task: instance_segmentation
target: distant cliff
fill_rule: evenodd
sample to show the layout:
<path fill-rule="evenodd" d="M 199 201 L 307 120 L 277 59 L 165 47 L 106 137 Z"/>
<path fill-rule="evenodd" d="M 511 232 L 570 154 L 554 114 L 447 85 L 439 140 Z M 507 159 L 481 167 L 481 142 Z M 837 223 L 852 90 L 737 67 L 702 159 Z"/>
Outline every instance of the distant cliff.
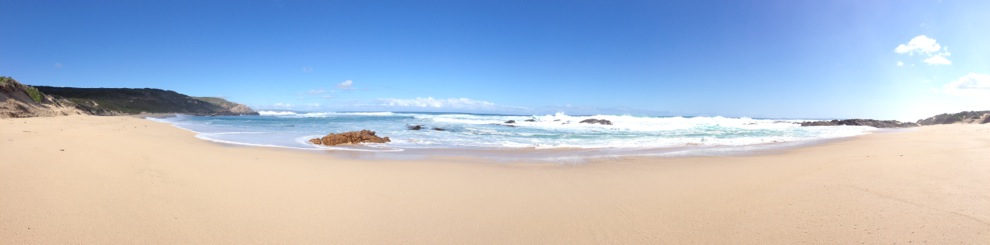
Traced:
<path fill-rule="evenodd" d="M 80 88 L 37 86 L 24 85 L 9 77 L 0 77 L 0 118 L 50 116 L 81 114 L 98 115 L 121 115 L 145 113 L 176 113 L 198 115 L 258 115 L 255 111 L 245 105 L 231 102 L 221 98 L 209 97 L 192 97 L 172 91 L 147 88 L 141 89 L 119 88 Z"/>
<path fill-rule="evenodd" d="M 844 120 L 814 121 L 802 122 L 800 126 L 839 126 L 843 125 L 856 126 L 869 126 L 879 128 L 894 128 L 911 127 L 946 124 L 983 124 L 990 123 L 990 111 L 964 111 L 957 113 L 946 113 L 919 120 L 915 123 L 909 122 L 901 122 L 893 120 L 884 121 L 869 119 L 848 119 Z"/>
<path fill-rule="evenodd" d="M 251 108 L 243 104 L 234 103 L 218 97 L 192 97 L 192 98 L 207 102 L 216 105 L 233 114 L 240 115 L 257 115 L 258 113 Z"/>
<path fill-rule="evenodd" d="M 76 104 L 70 101 L 44 94 L 34 87 L 22 84 L 9 77 L 0 76 L 0 118 L 10 118 L 31 117 L 52 116 L 75 115 L 90 114 L 77 108 Z"/>
<path fill-rule="evenodd" d="M 917 123 L 921 125 L 953 124 L 961 123 L 964 124 L 981 124 L 990 123 L 990 111 L 965 111 L 963 112 L 955 113 L 951 114 L 947 113 L 938 115 L 924 119 L 919 120 Z"/>
<path fill-rule="evenodd" d="M 864 119 L 846 119 L 844 120 L 816 121 L 812 121 L 804 122 L 800 123 L 801 126 L 868 126 L 878 128 L 894 128 L 915 127 L 919 126 L 919 124 L 908 122 L 901 122 L 894 120 L 886 120 Z"/>

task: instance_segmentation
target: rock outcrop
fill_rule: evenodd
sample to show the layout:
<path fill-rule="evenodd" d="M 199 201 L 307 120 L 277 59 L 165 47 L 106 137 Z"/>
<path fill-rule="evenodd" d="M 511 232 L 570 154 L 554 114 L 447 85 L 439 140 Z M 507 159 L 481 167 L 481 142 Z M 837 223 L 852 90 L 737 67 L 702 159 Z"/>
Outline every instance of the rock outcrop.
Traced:
<path fill-rule="evenodd" d="M 228 101 L 225 99 L 217 97 L 191 97 L 217 106 L 223 109 L 212 113 L 212 115 L 258 115 L 258 113 L 251 108 L 243 104 L 236 103 Z"/>
<path fill-rule="evenodd" d="M 514 120 L 508 120 L 503 123 L 508 124 L 513 124 L 517 122 Z"/>
<path fill-rule="evenodd" d="M 586 119 L 581 121 L 578 123 L 595 124 L 608 125 L 612 125 L 612 122 L 608 120 L 602 119 Z"/>
<path fill-rule="evenodd" d="M 423 128 L 422 125 L 407 125 L 407 129 L 412 130 L 421 130 Z"/>
<path fill-rule="evenodd" d="M 844 126 L 842 125 L 851 126 L 868 126 L 878 128 L 893 128 L 916 127 L 920 124 L 909 122 L 902 122 L 894 120 L 886 120 L 864 119 L 846 119 L 844 120 L 816 121 L 801 122 L 801 126 Z"/>
<path fill-rule="evenodd" d="M 990 123 L 990 111 L 965 111 L 951 114 L 947 113 L 938 115 L 924 119 L 918 120 L 917 124 L 924 125 L 953 124 L 961 123 L 962 124 L 981 124 Z"/>
<path fill-rule="evenodd" d="M 331 146 L 345 144 L 372 143 L 385 143 L 390 142 L 389 137 L 378 137 L 374 131 L 364 130 L 360 131 L 355 131 L 340 133 L 339 134 L 331 133 L 321 138 L 314 138 L 309 140 L 310 143 L 321 145 Z"/>

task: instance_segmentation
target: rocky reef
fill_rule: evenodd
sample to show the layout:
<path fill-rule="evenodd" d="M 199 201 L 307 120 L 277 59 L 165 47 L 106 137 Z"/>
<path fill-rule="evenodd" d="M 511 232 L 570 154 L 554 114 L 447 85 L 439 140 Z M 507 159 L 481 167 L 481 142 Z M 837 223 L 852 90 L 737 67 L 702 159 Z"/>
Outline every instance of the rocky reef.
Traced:
<path fill-rule="evenodd" d="M 331 146 L 345 144 L 372 143 L 385 143 L 390 142 L 389 137 L 378 137 L 374 131 L 366 130 L 359 131 L 355 131 L 340 133 L 339 134 L 331 133 L 321 138 L 314 138 L 309 140 L 309 142 L 318 145 L 322 145 Z"/>
<path fill-rule="evenodd" d="M 799 125 L 804 126 L 844 126 L 842 125 L 851 126 L 868 126 L 878 128 L 893 128 L 916 127 L 920 124 L 909 122 L 902 122 L 894 120 L 886 120 L 864 119 L 846 119 L 844 120 L 816 121 L 803 122 Z"/>
<path fill-rule="evenodd" d="M 586 119 L 581 121 L 578 123 L 595 124 L 608 125 L 612 125 L 612 122 L 608 120 L 602 119 Z"/>
<path fill-rule="evenodd" d="M 407 129 L 410 130 L 416 131 L 421 130 L 425 128 L 428 128 L 421 125 L 406 125 Z M 431 130 L 436 131 L 446 131 L 447 129 L 442 128 L 438 127 L 432 127 Z"/>

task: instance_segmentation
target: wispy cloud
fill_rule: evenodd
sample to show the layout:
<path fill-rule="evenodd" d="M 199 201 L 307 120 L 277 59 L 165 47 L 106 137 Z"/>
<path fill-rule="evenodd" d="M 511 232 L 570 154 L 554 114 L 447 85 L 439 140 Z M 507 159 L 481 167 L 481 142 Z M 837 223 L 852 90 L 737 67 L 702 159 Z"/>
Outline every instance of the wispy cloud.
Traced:
<path fill-rule="evenodd" d="M 315 89 L 307 91 L 307 94 L 316 95 L 325 93 L 325 90 L 321 89 Z"/>
<path fill-rule="evenodd" d="M 352 89 L 353 87 L 353 81 L 351 80 L 347 80 L 338 84 L 337 87 L 338 89 L 347 90 Z"/>
<path fill-rule="evenodd" d="M 954 81 L 947 83 L 944 87 L 944 91 L 950 94 L 959 95 L 974 95 L 985 96 L 990 95 L 990 74 L 970 73 Z"/>
<path fill-rule="evenodd" d="M 313 71 L 315 69 L 311 66 L 305 66 L 301 68 L 301 71 L 305 73 L 309 73 Z"/>
<path fill-rule="evenodd" d="M 905 66 L 904 65 L 904 63 L 900 61 L 899 61 L 895 64 L 899 67 Z"/>
<path fill-rule="evenodd" d="M 486 109 L 495 107 L 494 103 L 486 101 L 476 100 L 465 98 L 457 98 L 437 99 L 430 97 L 423 98 L 410 99 L 401 99 L 391 98 L 379 99 L 382 106 L 397 107 L 435 108 L 466 109 Z"/>
<path fill-rule="evenodd" d="M 899 45 L 894 49 L 895 53 L 902 54 L 906 54 L 910 56 L 919 55 L 928 57 L 923 60 L 924 63 L 931 65 L 949 65 L 952 63 L 948 58 L 952 53 L 948 51 L 948 47 L 944 47 L 934 39 L 922 34 L 911 39 L 908 43 Z M 898 66 L 902 66 L 904 64 L 898 61 Z"/>
<path fill-rule="evenodd" d="M 279 102 L 274 104 L 273 103 L 273 107 L 278 108 L 288 109 L 293 107 L 293 105 L 288 103 L 285 103 Z"/>
<path fill-rule="evenodd" d="M 62 68 L 63 66 L 63 64 L 59 62 L 55 62 L 57 63 L 54 63 L 54 67 L 58 69 Z"/>

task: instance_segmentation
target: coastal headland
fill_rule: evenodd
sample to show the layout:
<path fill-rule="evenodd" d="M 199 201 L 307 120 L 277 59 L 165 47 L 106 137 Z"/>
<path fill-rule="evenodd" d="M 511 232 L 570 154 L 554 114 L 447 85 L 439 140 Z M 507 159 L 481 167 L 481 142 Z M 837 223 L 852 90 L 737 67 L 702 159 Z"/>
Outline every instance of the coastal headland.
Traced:
<path fill-rule="evenodd" d="M 980 243 L 990 240 L 990 163 L 990 124 L 960 124 L 927 126 L 889 133 L 878 133 L 812 146 L 759 155 L 673 158 L 618 158 L 579 164 L 493 163 L 475 159 L 366 160 L 343 158 L 322 152 L 225 145 L 197 139 L 191 133 L 166 124 L 128 116 L 74 116 L 0 119 L 0 197 L 0 244 L 91 243 L 334 243 L 357 244 L 512 243 L 516 244 L 687 243 Z"/>

